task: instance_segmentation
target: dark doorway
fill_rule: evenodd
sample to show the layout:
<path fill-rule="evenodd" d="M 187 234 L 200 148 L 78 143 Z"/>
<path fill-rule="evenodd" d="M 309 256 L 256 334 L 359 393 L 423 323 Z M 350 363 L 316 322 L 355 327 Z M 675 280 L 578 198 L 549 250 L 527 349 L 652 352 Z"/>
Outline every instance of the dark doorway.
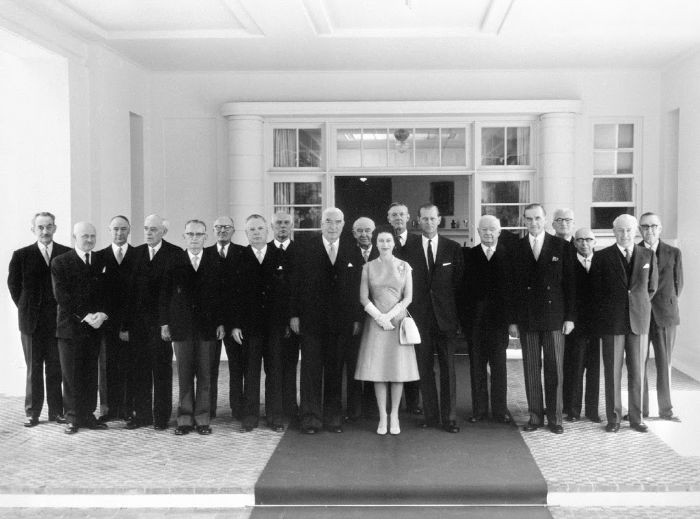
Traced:
<path fill-rule="evenodd" d="M 376 226 L 387 224 L 387 212 L 392 200 L 392 177 L 363 177 L 354 176 L 350 177 L 335 177 L 335 196 L 336 206 L 343 211 L 345 218 L 345 234 L 351 233 L 353 221 L 362 216 L 369 217 L 374 221 Z"/>

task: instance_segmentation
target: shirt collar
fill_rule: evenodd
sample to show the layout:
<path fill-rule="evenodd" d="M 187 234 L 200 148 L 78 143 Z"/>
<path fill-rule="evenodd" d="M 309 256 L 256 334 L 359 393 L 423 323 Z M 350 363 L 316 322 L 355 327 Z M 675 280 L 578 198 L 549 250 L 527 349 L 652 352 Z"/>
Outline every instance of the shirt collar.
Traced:
<path fill-rule="evenodd" d="M 322 238 L 326 250 L 328 250 L 331 244 L 323 235 Z M 338 248 L 340 240 L 336 240 L 333 244 L 335 247 L 337 252 Z"/>
<path fill-rule="evenodd" d="M 616 243 L 617 248 L 619 249 L 623 256 L 625 256 L 625 251 L 628 250 L 623 247 Z M 633 254 L 634 246 L 635 245 L 631 245 L 629 248 L 631 254 Z"/>
<path fill-rule="evenodd" d="M 259 251 L 254 247 L 251 246 L 251 248 L 256 257 L 260 254 L 264 257 L 263 258 L 265 257 L 267 249 L 267 244 L 265 244 Z"/>
<path fill-rule="evenodd" d="M 85 263 L 85 256 L 86 254 L 90 254 L 90 257 L 92 261 L 92 252 L 94 252 L 95 251 L 86 252 L 82 250 L 77 247 L 74 247 L 74 249 L 81 260 Z"/>
<path fill-rule="evenodd" d="M 191 262 L 196 256 L 198 259 L 200 261 L 203 255 L 203 251 L 201 251 L 197 254 L 192 253 L 188 248 L 187 252 Z"/>
<path fill-rule="evenodd" d="M 528 232 L 529 242 L 531 246 L 532 246 L 536 240 L 537 241 L 543 244 L 544 238 L 544 232 L 543 232 L 536 236 L 535 236 L 529 233 Z"/>
<path fill-rule="evenodd" d="M 646 248 L 650 249 L 654 252 L 656 252 L 658 248 L 659 242 L 658 240 L 654 245 L 651 245 L 644 241 L 643 243 Z"/>
<path fill-rule="evenodd" d="M 217 242 L 217 253 L 220 253 L 222 249 L 225 255 L 226 254 L 230 245 L 230 242 L 222 245 L 221 243 Z"/>
<path fill-rule="evenodd" d="M 593 257 L 594 253 L 592 253 L 587 257 L 582 256 L 581 254 L 577 252 L 577 257 L 580 262 L 583 263 L 586 261 L 591 262 Z"/>
<path fill-rule="evenodd" d="M 40 251 L 42 251 L 46 250 L 50 258 L 53 247 L 53 241 L 47 245 L 45 245 L 37 240 L 37 244 L 38 246 Z"/>
<path fill-rule="evenodd" d="M 158 252 L 162 246 L 163 242 L 162 239 L 157 245 L 152 247 L 150 246 L 148 246 L 148 247 L 153 249 L 154 253 L 154 254 Z"/>
<path fill-rule="evenodd" d="M 405 245 L 407 241 L 408 231 L 407 229 L 401 233 L 396 236 L 399 237 L 400 237 L 402 245 Z"/>
<path fill-rule="evenodd" d="M 124 243 L 124 244 L 120 246 L 115 244 L 116 243 L 112 243 L 111 245 L 114 255 L 116 256 L 120 249 L 122 249 L 122 254 L 125 254 L 128 248 L 128 243 Z"/>
<path fill-rule="evenodd" d="M 497 245 L 497 243 L 492 246 L 487 246 L 482 243 L 481 242 L 481 246 L 484 253 L 485 254 L 487 253 L 487 249 L 491 248 L 492 252 L 495 253 Z"/>
<path fill-rule="evenodd" d="M 282 245 L 284 250 L 286 250 L 289 246 L 291 242 L 291 240 L 289 238 L 282 242 L 281 242 L 276 239 L 273 240 L 275 247 L 278 248 Z"/>

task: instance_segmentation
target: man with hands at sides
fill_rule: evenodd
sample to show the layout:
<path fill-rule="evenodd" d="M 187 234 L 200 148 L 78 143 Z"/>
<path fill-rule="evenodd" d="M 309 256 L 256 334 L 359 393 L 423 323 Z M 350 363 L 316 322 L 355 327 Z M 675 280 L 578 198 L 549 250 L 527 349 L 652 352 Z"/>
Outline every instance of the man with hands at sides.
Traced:
<path fill-rule="evenodd" d="M 104 263 L 101 256 L 92 251 L 96 243 L 96 228 L 88 222 L 79 222 L 73 227 L 74 249 L 54 259 L 51 264 L 51 270 L 54 294 L 58 304 L 57 327 L 56 333 L 60 357 L 67 424 L 64 433 L 76 434 L 81 426 L 93 429 L 106 429 L 107 425 L 97 420 L 94 415 L 97 403 L 98 375 L 98 358 L 102 337 L 101 327 L 108 317 L 105 311 Z"/>
<path fill-rule="evenodd" d="M 224 337 L 224 313 L 225 304 L 220 282 L 220 265 L 217 256 L 210 250 L 202 249 L 207 237 L 205 223 L 199 220 L 189 220 L 185 227 L 184 238 L 187 250 L 178 252 L 165 274 L 160 294 L 160 311 L 161 337 L 163 341 L 172 341 L 176 355 L 179 384 L 179 403 L 177 413 L 177 427 L 174 432 L 178 436 L 186 435 L 194 429 L 201 435 L 211 434 L 210 419 L 210 389 L 212 357 L 216 342 Z"/>

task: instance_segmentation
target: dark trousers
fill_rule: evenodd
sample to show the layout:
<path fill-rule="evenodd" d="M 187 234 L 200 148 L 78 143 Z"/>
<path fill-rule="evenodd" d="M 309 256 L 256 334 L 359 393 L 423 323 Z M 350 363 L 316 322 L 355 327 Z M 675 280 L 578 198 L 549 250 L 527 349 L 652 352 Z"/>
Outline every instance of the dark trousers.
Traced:
<path fill-rule="evenodd" d="M 491 376 L 490 393 L 490 403 L 492 415 L 496 419 L 503 419 L 507 413 L 507 385 L 506 352 L 509 341 L 508 331 L 504 329 L 490 330 L 482 328 L 477 325 L 473 334 L 470 346 L 470 367 L 472 398 L 472 412 L 474 417 L 487 417 L 489 413 L 489 399 L 487 366 L 490 367 Z"/>
<path fill-rule="evenodd" d="M 167 425 L 172 413 L 172 366 L 173 350 L 171 342 L 161 340 L 159 326 L 155 326 L 145 329 L 138 329 L 129 335 L 132 343 L 132 388 L 132 406 L 134 410 L 134 419 L 144 426 L 153 423 L 163 426 Z"/>
<path fill-rule="evenodd" d="M 21 334 L 21 340 L 26 366 L 25 405 L 25 416 L 38 418 L 41 413 L 44 401 L 44 373 L 46 378 L 46 396 L 49 418 L 63 414 L 63 406 L 61 382 L 61 367 L 56 336 L 55 315 L 53 323 L 39 321 L 34 334 Z"/>
<path fill-rule="evenodd" d="M 265 403 L 266 417 L 268 425 L 281 425 L 283 417 L 282 406 L 282 389 L 281 368 L 282 364 L 281 347 L 279 339 L 280 334 L 278 329 L 272 327 L 268 330 L 261 330 L 262 333 L 255 333 L 251 330 L 244 330 L 243 334 L 244 338 L 244 364 L 246 368 L 242 414 L 243 414 L 242 422 L 244 426 L 257 427 L 260 413 L 260 384 L 261 368 L 264 362 L 265 376 Z"/>
<path fill-rule="evenodd" d="M 302 355 L 301 360 L 300 402 L 301 426 L 319 428 L 323 425 L 338 427 L 343 423 L 342 395 L 343 353 L 347 343 L 352 340 L 351 329 L 329 327 L 323 331 L 304 335 L 301 346 Z"/>
<path fill-rule="evenodd" d="M 541 376 L 543 365 L 544 367 L 544 387 L 547 412 L 547 421 L 550 426 L 562 424 L 563 412 L 563 376 L 564 336 L 561 331 L 527 331 L 521 334 L 522 351 L 524 371 L 524 378 L 530 418 L 530 423 L 538 425 L 544 425 L 544 409 Z"/>
<path fill-rule="evenodd" d="M 222 342 L 225 349 L 228 360 L 229 380 L 229 405 L 233 417 L 237 419 L 241 418 L 241 410 L 243 406 L 243 395 L 244 375 L 245 369 L 242 348 L 227 332 L 227 336 L 221 341 L 216 341 L 212 356 L 211 379 L 211 412 L 212 416 L 216 416 L 218 396 L 218 384 L 220 361 L 222 346 Z"/>
<path fill-rule="evenodd" d="M 673 415 L 671 397 L 671 381 L 672 355 L 675 343 L 676 333 L 676 326 L 661 327 L 656 324 L 652 314 L 649 337 L 649 340 L 654 351 L 654 358 L 657 374 L 656 385 L 659 416 L 664 417 L 668 417 Z M 644 374 L 643 415 L 648 417 L 649 411 L 648 383 L 646 365 L 649 359 L 649 347 L 647 347 L 645 359 Z"/>
<path fill-rule="evenodd" d="M 177 367 L 179 386 L 179 400 L 177 414 L 177 426 L 202 426 L 210 424 L 210 407 L 211 403 L 210 390 L 212 356 L 215 346 L 215 340 L 200 340 L 193 337 L 183 341 L 173 341 L 173 346 L 177 362 Z"/>
<path fill-rule="evenodd" d="M 126 383 L 128 370 L 129 354 L 128 342 L 122 341 L 119 337 L 119 331 L 109 329 L 105 330 L 100 351 L 99 364 L 99 390 L 101 414 L 113 418 L 125 418 L 129 415 L 126 410 Z"/>
<path fill-rule="evenodd" d="M 345 415 L 351 419 L 359 419 L 363 413 L 363 405 L 366 400 L 363 396 L 364 392 L 365 384 L 361 381 L 354 378 L 358 357 L 361 338 L 361 333 L 349 339 L 346 344 L 343 361 L 345 368 L 346 394 L 346 410 Z M 376 408 L 376 399 L 374 405 Z"/>
<path fill-rule="evenodd" d="M 439 328 L 434 318 L 432 323 L 419 329 L 422 342 L 415 347 L 420 379 L 420 389 L 423 400 L 423 409 L 426 422 L 433 425 L 457 420 L 456 401 L 456 384 L 454 358 L 456 346 L 456 336 L 454 332 L 443 332 Z M 434 356 L 437 352 L 440 378 L 440 401 L 439 406 L 434 367 Z"/>
<path fill-rule="evenodd" d="M 602 340 L 602 351 L 605 379 L 605 386 L 606 414 L 608 423 L 620 423 L 622 416 L 621 388 L 622 366 L 625 361 L 628 373 L 628 403 L 629 417 L 631 425 L 642 423 L 642 371 L 645 359 L 641 349 L 646 347 L 648 339 L 646 335 L 636 335 L 631 333 L 626 335 L 603 335 Z"/>
<path fill-rule="evenodd" d="M 407 410 L 412 410 L 416 409 L 420 407 L 420 390 L 419 392 L 420 385 L 420 381 L 414 381 L 410 382 L 404 382 L 404 394 L 406 406 Z M 372 395 L 373 393 L 373 386 L 372 388 Z"/>
<path fill-rule="evenodd" d="M 299 408 L 297 400 L 297 369 L 299 361 L 300 345 L 300 337 L 292 332 L 288 337 L 281 337 L 280 344 L 282 359 L 282 409 L 285 416 L 291 419 L 296 419 L 299 413 Z"/>
<path fill-rule="evenodd" d="M 94 414 L 97 404 L 98 374 L 98 359 L 101 340 L 101 334 L 90 331 L 88 335 L 75 339 L 58 339 L 58 346 L 62 373 L 63 391 L 63 402 L 66 418 L 69 423 L 79 426 L 86 425 L 95 420 Z"/>
<path fill-rule="evenodd" d="M 584 395 L 583 390 L 585 373 L 585 417 L 598 417 L 600 374 L 600 339 L 585 333 L 581 333 L 575 329 L 565 340 L 563 400 L 563 410 L 568 416 L 580 418 Z"/>

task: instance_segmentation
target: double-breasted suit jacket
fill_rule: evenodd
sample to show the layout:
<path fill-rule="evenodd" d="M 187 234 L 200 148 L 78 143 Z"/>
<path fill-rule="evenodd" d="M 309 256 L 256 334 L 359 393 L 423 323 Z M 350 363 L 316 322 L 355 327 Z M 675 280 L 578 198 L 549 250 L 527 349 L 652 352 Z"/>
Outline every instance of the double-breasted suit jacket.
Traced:
<path fill-rule="evenodd" d="M 415 346 L 420 378 L 420 388 L 423 398 L 423 408 L 427 425 L 438 425 L 441 420 L 445 427 L 456 426 L 456 386 L 453 355 L 456 347 L 455 343 L 456 333 L 460 325 L 457 308 L 458 293 L 462 288 L 464 269 L 464 258 L 461 248 L 457 242 L 438 235 L 434 269 L 431 273 L 428 268 L 427 259 L 422 244 L 422 238 L 407 243 L 402 252 L 403 257 L 412 266 L 413 282 L 413 300 L 409 309 L 417 324 L 421 335 L 421 344 Z M 435 352 L 437 352 L 440 369 L 440 405 L 438 405 L 437 391 L 433 366 Z"/>
<path fill-rule="evenodd" d="M 602 344 L 605 378 L 607 424 L 619 424 L 622 417 L 621 387 L 622 364 L 626 362 L 628 373 L 629 418 L 632 426 L 642 424 L 642 372 L 645 358 L 642 351 L 646 346 L 651 319 L 651 300 L 658 286 L 658 274 L 655 256 L 652 251 L 638 245 L 634 246 L 631 261 L 628 265 L 617 244 L 613 244 L 597 253 L 590 272 L 593 286 L 593 294 L 597 307 L 595 334 L 602 337 Z"/>
<path fill-rule="evenodd" d="M 24 355 L 27 367 L 26 376 L 25 411 L 27 417 L 38 418 L 42 410 L 44 399 L 44 369 L 46 374 L 46 394 L 50 420 L 63 413 L 61 382 L 61 371 L 56 336 L 56 320 L 57 310 L 52 288 L 50 268 L 36 242 L 30 245 L 14 251 L 10 263 L 7 283 L 10 294 L 18 310 L 18 321 Z M 69 251 L 69 247 L 54 242 L 50 260 Z"/>
<path fill-rule="evenodd" d="M 299 318 L 302 338 L 301 389 L 301 427 L 317 429 L 324 425 L 335 428 L 341 427 L 343 419 L 342 406 L 342 353 L 352 339 L 353 323 L 362 321 L 362 310 L 359 304 L 359 286 L 355 282 L 362 265 L 353 260 L 353 243 L 335 241 L 338 246 L 335 264 L 331 264 L 322 236 L 316 236 L 307 240 L 296 256 L 293 271 L 292 292 L 290 298 L 290 316 Z"/>
<path fill-rule="evenodd" d="M 657 374 L 656 387 L 659 412 L 660 417 L 669 418 L 673 415 L 671 397 L 671 377 L 672 355 L 675 343 L 676 328 L 680 323 L 678 300 L 683 288 L 683 276 L 682 257 L 680 249 L 659 240 L 656 252 L 658 271 L 658 288 L 651 300 L 652 308 L 652 316 L 649 334 L 649 339 L 654 349 L 654 355 Z M 648 415 L 648 386 L 645 369 L 643 413 Z"/>
<path fill-rule="evenodd" d="M 51 267 L 53 289 L 58 305 L 56 335 L 58 340 L 62 374 L 64 405 L 68 422 L 74 425 L 91 425 L 95 419 L 93 414 L 97 405 L 98 359 L 102 335 L 102 329 L 95 329 L 82 320 L 89 314 L 100 312 L 106 313 L 107 308 L 105 298 L 105 267 L 102 257 L 98 254 L 91 251 L 89 266 L 74 249 L 52 260 Z"/>

